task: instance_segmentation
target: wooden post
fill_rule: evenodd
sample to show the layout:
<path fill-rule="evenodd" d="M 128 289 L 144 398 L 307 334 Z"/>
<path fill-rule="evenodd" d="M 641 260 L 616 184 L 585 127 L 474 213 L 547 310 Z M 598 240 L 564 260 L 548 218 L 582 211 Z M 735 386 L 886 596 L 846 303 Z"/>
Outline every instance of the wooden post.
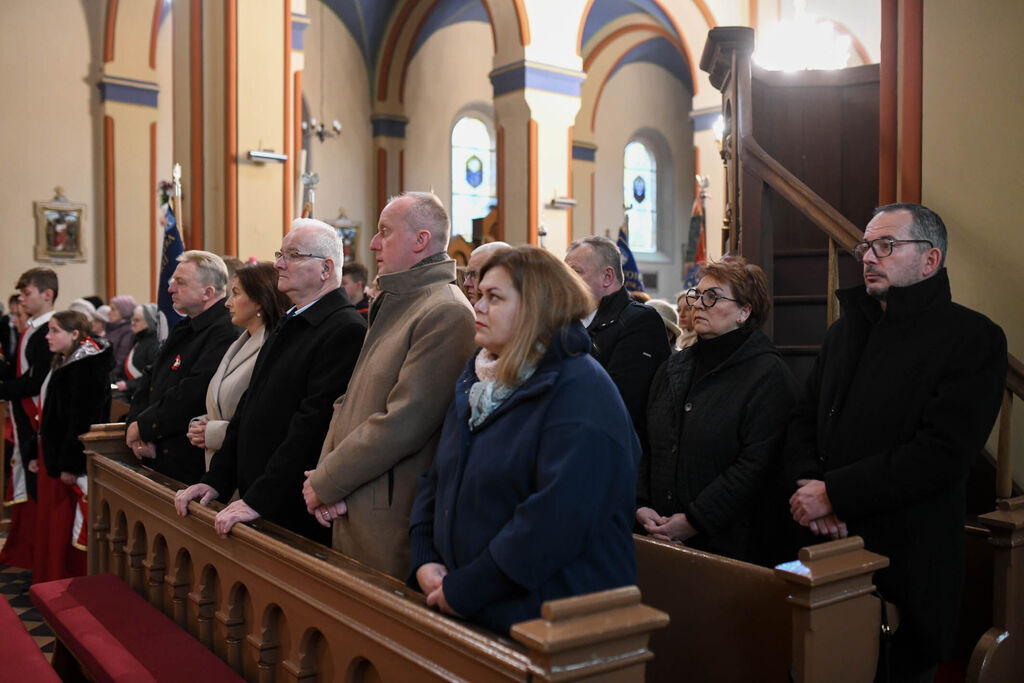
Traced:
<path fill-rule="evenodd" d="M 640 681 L 644 680 L 645 662 L 654 657 L 647 646 L 651 631 L 667 626 L 670 618 L 666 613 L 641 604 L 641 593 L 634 585 L 592 594 L 546 602 L 541 607 L 542 618 L 513 625 L 511 636 L 528 648 L 531 661 L 540 669 L 534 673 L 542 681 L 572 681 L 598 678 L 610 681 Z"/>
<path fill-rule="evenodd" d="M 1008 385 L 1004 392 L 999 418 L 996 471 L 996 500 L 1007 499 L 1012 496 L 1013 481 L 1012 476 L 1012 421 L 1013 391 Z"/>
<path fill-rule="evenodd" d="M 990 531 L 989 541 L 994 547 L 993 627 L 984 633 L 975 648 L 968 665 L 967 678 L 968 683 L 991 683 L 1024 679 L 1024 497 L 998 500 L 997 509 L 978 518 Z"/>
<path fill-rule="evenodd" d="M 774 572 L 791 585 L 787 600 L 793 607 L 793 641 L 792 677 L 798 683 L 808 683 L 873 680 L 876 668 L 881 622 L 881 603 L 872 593 L 875 587 L 872 582 L 873 573 L 889 565 L 888 558 L 865 550 L 861 537 L 851 537 L 800 549 L 798 560 L 777 566 Z M 848 657 L 849 653 L 874 653 L 869 657 Z M 863 642 L 851 642 L 851 638 L 867 640 Z"/>

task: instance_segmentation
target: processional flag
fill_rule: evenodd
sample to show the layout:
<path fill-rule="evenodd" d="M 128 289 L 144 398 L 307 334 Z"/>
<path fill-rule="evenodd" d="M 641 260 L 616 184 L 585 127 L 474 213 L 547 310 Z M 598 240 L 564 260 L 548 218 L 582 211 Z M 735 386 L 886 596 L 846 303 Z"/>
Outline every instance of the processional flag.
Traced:
<path fill-rule="evenodd" d="M 694 201 L 689 233 L 690 239 L 687 250 L 688 261 L 692 261 L 684 276 L 684 288 L 696 287 L 698 280 L 698 273 L 700 268 L 707 261 L 706 236 L 705 229 L 706 225 L 702 202 L 704 190 L 701 189 Z"/>
<path fill-rule="evenodd" d="M 626 226 L 621 226 L 618 235 L 617 245 L 623 259 L 622 268 L 623 268 L 624 284 L 628 292 L 644 292 L 645 288 L 634 257 L 628 243 L 628 234 Z"/>
<path fill-rule="evenodd" d="M 180 213 L 180 205 L 181 188 L 180 179 L 181 169 L 180 164 L 175 164 L 173 175 L 173 198 L 169 197 L 165 189 L 166 182 L 161 182 L 161 201 L 164 215 L 161 220 L 164 230 L 162 256 L 157 284 L 158 298 L 158 308 L 166 319 L 168 330 L 184 317 L 174 310 L 170 294 L 167 288 L 177 266 L 177 259 L 184 251 L 184 245 L 176 218 L 176 212 Z"/>

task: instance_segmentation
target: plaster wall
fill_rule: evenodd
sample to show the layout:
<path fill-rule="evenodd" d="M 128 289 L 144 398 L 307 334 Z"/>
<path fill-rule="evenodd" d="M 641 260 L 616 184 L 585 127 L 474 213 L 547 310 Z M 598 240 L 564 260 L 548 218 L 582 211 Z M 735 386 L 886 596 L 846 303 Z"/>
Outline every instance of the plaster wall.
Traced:
<path fill-rule="evenodd" d="M 409 122 L 406 131 L 404 163 L 405 170 L 404 187 L 407 191 L 433 189 L 448 209 L 451 204 L 451 129 L 461 114 L 470 108 L 486 113 L 493 113 L 493 90 L 488 76 L 493 48 L 490 27 L 482 22 L 462 22 L 444 28 L 433 35 L 417 53 L 409 65 L 404 100 Z"/>
<path fill-rule="evenodd" d="M 646 129 L 656 131 L 667 144 L 671 169 L 670 187 L 659 186 L 658 193 L 672 192 L 671 215 L 660 217 L 669 225 L 658 253 L 650 256 L 636 255 L 642 273 L 658 272 L 658 288 L 647 288 L 654 298 L 671 298 L 681 288 L 683 259 L 694 193 L 694 161 L 692 124 L 689 118 L 691 97 L 681 83 L 662 68 L 646 63 L 633 63 L 622 68 L 608 81 L 597 114 L 595 129 L 596 156 L 594 193 L 595 233 L 615 238 L 623 219 L 622 194 L 622 166 L 624 148 L 637 132 Z M 665 161 L 659 158 L 659 169 L 665 168 Z M 659 170 L 659 179 L 664 177 Z"/>
<path fill-rule="evenodd" d="M 1018 224 L 1024 212 L 1024 177 L 1019 166 L 1024 154 L 1024 139 L 1019 126 L 1024 117 L 1024 81 L 1014 75 L 1024 69 L 1024 44 L 1018 39 L 1019 27 L 1024 24 L 1024 4 L 1016 2 L 964 3 L 953 0 L 929 0 L 924 9 L 924 32 L 922 182 L 923 202 L 941 214 L 949 232 L 949 255 L 947 261 L 954 300 L 983 313 L 1004 328 L 1011 354 L 1024 359 L 1024 270 L 1019 263 L 1024 252 L 1024 233 Z M 1024 482 L 1024 411 L 1016 400 L 1014 432 L 1016 482 Z"/>
<path fill-rule="evenodd" d="M 52 199 L 55 186 L 62 186 L 69 201 L 86 203 L 81 229 L 86 262 L 53 266 L 61 279 L 57 307 L 62 309 L 76 297 L 102 292 L 103 239 L 97 156 L 102 154 L 102 142 L 96 144 L 96 136 L 103 137 L 94 67 L 101 53 L 102 15 L 72 0 L 39 0 L 3 3 L 0 15 L 0 89 L 4 94 L 0 143 L 6 161 L 0 182 L 0 290 L 4 306 L 20 273 L 32 267 L 52 265 L 34 261 L 35 223 L 32 201 Z M 51 41 L 41 39 L 42 35 L 60 36 L 60 50 Z"/>
<path fill-rule="evenodd" d="M 311 22 L 304 34 L 304 69 L 302 79 L 302 96 L 311 116 L 327 122 L 337 119 L 343 126 L 342 135 L 320 142 L 316 137 L 306 137 L 304 144 L 308 146 L 308 170 L 319 173 L 320 181 L 316 187 L 315 218 L 331 220 L 337 217 L 339 208 L 343 208 L 348 218 L 362 222 L 356 253 L 358 261 L 365 264 L 371 263 L 369 241 L 376 229 L 377 219 L 374 196 L 375 159 L 372 147 L 371 102 L 368 77 L 362 56 L 351 35 L 334 12 L 328 9 L 323 12 L 323 28 L 318 25 L 321 14 L 319 1 L 311 0 L 306 10 Z M 323 74 L 325 94 L 321 108 L 321 43 L 323 43 L 323 63 L 328 66 Z M 297 216 L 301 210 L 301 204 L 295 204 L 294 211 Z M 307 168 L 299 168 L 299 175 Z M 301 190 L 301 180 L 296 183 Z"/>

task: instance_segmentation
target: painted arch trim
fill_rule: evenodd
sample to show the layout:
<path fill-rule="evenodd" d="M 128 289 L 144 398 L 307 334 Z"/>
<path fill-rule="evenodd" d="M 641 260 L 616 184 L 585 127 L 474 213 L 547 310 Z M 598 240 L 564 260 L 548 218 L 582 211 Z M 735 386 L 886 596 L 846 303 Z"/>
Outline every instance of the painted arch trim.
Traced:
<path fill-rule="evenodd" d="M 497 68 L 489 74 L 495 97 L 519 90 L 531 89 L 579 97 L 582 83 L 586 75 L 582 72 L 568 70 L 541 64 L 528 62 L 524 60 Z"/>

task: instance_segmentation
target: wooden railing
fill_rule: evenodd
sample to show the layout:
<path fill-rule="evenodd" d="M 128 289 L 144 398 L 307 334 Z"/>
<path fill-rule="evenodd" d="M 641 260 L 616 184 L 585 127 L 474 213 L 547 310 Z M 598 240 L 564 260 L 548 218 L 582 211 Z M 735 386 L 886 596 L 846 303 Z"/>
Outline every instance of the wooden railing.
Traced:
<path fill-rule="evenodd" d="M 81 439 L 90 455 L 90 573 L 112 571 L 250 680 L 340 680 L 354 672 L 387 680 L 438 678 L 472 680 L 579 680 L 607 676 L 612 680 L 638 680 L 646 674 L 649 681 L 787 679 L 791 670 L 799 683 L 870 681 L 877 658 L 879 603 L 870 596 L 872 573 L 887 564 L 886 558 L 864 551 L 859 537 L 803 549 L 798 560 L 772 570 L 636 536 L 640 591 L 633 587 L 545 604 L 541 618 L 514 626 L 510 640 L 426 609 L 423 596 L 395 579 L 270 524 L 236 525 L 227 539 L 220 539 L 211 527 L 218 505 L 207 508 L 192 503 L 188 518 L 177 517 L 172 506 L 176 482 L 138 465 L 123 443 L 124 425 L 97 425 Z"/>
<path fill-rule="evenodd" d="M 787 201 L 829 237 L 828 292 L 834 291 L 838 282 L 838 248 L 850 251 L 861 238 L 862 231 L 767 153 L 753 136 L 751 105 L 751 57 L 754 47 L 754 31 L 746 27 L 721 27 L 710 30 L 700 64 L 714 87 L 722 92 L 725 127 L 722 154 L 726 164 L 726 241 L 723 248 L 743 254 L 748 260 L 760 264 L 771 277 L 771 230 L 756 230 L 753 237 L 743 235 L 744 219 L 759 220 L 768 213 L 768 189 Z M 1024 364 L 1009 354 L 1009 370 L 1000 418 L 996 465 L 996 510 L 978 518 L 988 530 L 994 556 L 993 625 L 978 643 L 971 658 L 968 681 L 1020 680 L 1024 673 L 1024 497 L 1013 498 L 1011 434 L 1013 398 L 1024 396 Z M 838 318 L 838 306 L 834 296 L 828 296 L 828 323 Z"/>
<path fill-rule="evenodd" d="M 647 646 L 650 632 L 668 624 L 667 614 L 640 603 L 640 593 L 634 586 L 544 604 L 541 618 L 513 626 L 511 640 L 427 609 L 422 596 L 399 581 L 269 523 L 237 524 L 225 540 L 212 529 L 216 510 L 192 503 L 187 518 L 177 517 L 172 503 L 177 483 L 137 464 L 123 445 L 124 425 L 99 425 L 82 438 L 89 455 L 89 573 L 112 572 L 191 633 L 249 681 L 380 680 L 554 681 L 587 680 L 641 681 L 651 653 Z"/>

